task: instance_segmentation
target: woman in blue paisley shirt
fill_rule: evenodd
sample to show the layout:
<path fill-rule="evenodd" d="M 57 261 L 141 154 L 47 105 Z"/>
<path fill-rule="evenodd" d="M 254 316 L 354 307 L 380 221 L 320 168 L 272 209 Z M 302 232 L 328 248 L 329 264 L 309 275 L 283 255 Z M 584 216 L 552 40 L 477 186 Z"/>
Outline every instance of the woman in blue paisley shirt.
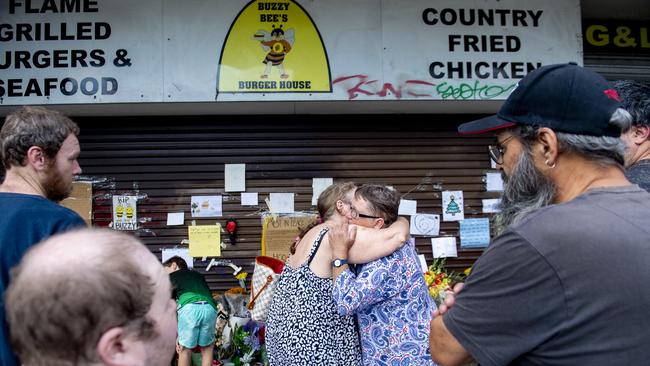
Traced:
<path fill-rule="evenodd" d="M 340 315 L 356 315 L 358 319 L 364 365 L 396 365 L 425 366 L 434 365 L 429 350 L 429 324 L 436 306 L 428 292 L 413 241 L 409 241 L 394 253 L 351 270 L 345 265 L 333 268 L 334 287 L 333 296 Z M 380 228 L 395 221 L 398 217 L 399 193 L 393 189 L 377 185 L 363 185 L 356 190 L 352 203 L 352 222 L 358 228 L 363 227 Z M 333 258 L 344 259 L 348 257 L 348 244 L 353 242 L 355 229 L 349 230 L 346 222 L 332 228 L 328 234 L 333 250 Z"/>

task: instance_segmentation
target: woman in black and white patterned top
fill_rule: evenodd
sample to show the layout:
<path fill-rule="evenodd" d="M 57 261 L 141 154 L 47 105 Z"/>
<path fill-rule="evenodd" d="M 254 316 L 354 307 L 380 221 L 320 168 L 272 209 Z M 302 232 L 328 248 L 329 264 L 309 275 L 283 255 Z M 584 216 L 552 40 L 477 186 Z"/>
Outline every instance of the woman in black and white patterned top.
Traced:
<path fill-rule="evenodd" d="M 356 188 L 352 182 L 334 184 L 323 191 L 318 200 L 318 212 L 326 221 L 310 229 L 296 245 L 296 251 L 287 261 L 274 294 L 267 320 L 266 339 L 267 350 L 271 366 L 334 365 L 361 365 L 361 353 L 359 337 L 354 316 L 340 316 L 333 301 L 331 272 L 332 252 L 326 233 L 329 225 L 340 220 L 349 219 L 350 202 Z M 408 237 L 409 226 L 407 220 L 401 219 L 385 230 L 369 229 L 358 227 L 357 238 L 349 254 L 349 262 L 354 263 L 364 263 L 388 255 L 401 246 Z"/>

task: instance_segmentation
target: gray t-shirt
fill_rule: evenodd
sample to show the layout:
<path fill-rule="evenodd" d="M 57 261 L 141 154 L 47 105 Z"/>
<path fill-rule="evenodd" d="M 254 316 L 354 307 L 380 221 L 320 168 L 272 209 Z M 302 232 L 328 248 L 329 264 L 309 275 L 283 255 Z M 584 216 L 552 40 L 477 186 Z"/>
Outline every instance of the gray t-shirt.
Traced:
<path fill-rule="evenodd" d="M 650 192 L 650 159 L 644 159 L 646 160 L 641 160 L 630 166 L 627 170 L 625 174 L 629 181 L 640 186 L 642 188 Z"/>
<path fill-rule="evenodd" d="M 456 303 L 443 318 L 445 325 L 462 346 L 483 366 L 496 365 L 646 365 L 650 359 L 650 205 L 650 193 L 633 186 L 602 189 L 593 189 L 569 202 L 546 207 L 536 211 L 495 239 L 476 263 Z"/>

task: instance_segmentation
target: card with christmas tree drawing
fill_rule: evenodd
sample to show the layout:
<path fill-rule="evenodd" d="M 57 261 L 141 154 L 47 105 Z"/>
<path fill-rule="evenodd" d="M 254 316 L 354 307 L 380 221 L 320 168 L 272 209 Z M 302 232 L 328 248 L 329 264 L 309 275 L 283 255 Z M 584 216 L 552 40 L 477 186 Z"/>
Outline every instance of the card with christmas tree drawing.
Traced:
<path fill-rule="evenodd" d="M 442 191 L 442 205 L 443 221 L 460 221 L 464 220 L 464 206 L 463 191 Z"/>

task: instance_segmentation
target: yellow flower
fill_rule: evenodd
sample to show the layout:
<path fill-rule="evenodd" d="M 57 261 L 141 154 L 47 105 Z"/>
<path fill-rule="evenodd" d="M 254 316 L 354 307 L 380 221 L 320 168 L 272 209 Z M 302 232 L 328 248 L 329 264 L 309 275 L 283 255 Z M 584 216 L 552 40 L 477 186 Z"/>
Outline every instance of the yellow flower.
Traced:
<path fill-rule="evenodd" d="M 241 280 L 245 280 L 247 278 L 248 274 L 247 272 L 242 272 L 240 273 L 235 276 L 237 278 L 235 279 Z"/>
<path fill-rule="evenodd" d="M 466 275 L 464 276 L 469 276 L 469 275 L 471 271 L 472 267 L 469 267 L 467 268 L 462 272 Z"/>
<path fill-rule="evenodd" d="M 439 305 L 442 300 L 441 296 L 446 290 L 450 290 L 452 284 L 462 280 L 464 276 L 447 270 L 444 266 L 445 264 L 445 259 L 438 258 L 429 266 L 428 271 L 424 273 L 424 279 L 430 295 L 434 300 Z"/>

